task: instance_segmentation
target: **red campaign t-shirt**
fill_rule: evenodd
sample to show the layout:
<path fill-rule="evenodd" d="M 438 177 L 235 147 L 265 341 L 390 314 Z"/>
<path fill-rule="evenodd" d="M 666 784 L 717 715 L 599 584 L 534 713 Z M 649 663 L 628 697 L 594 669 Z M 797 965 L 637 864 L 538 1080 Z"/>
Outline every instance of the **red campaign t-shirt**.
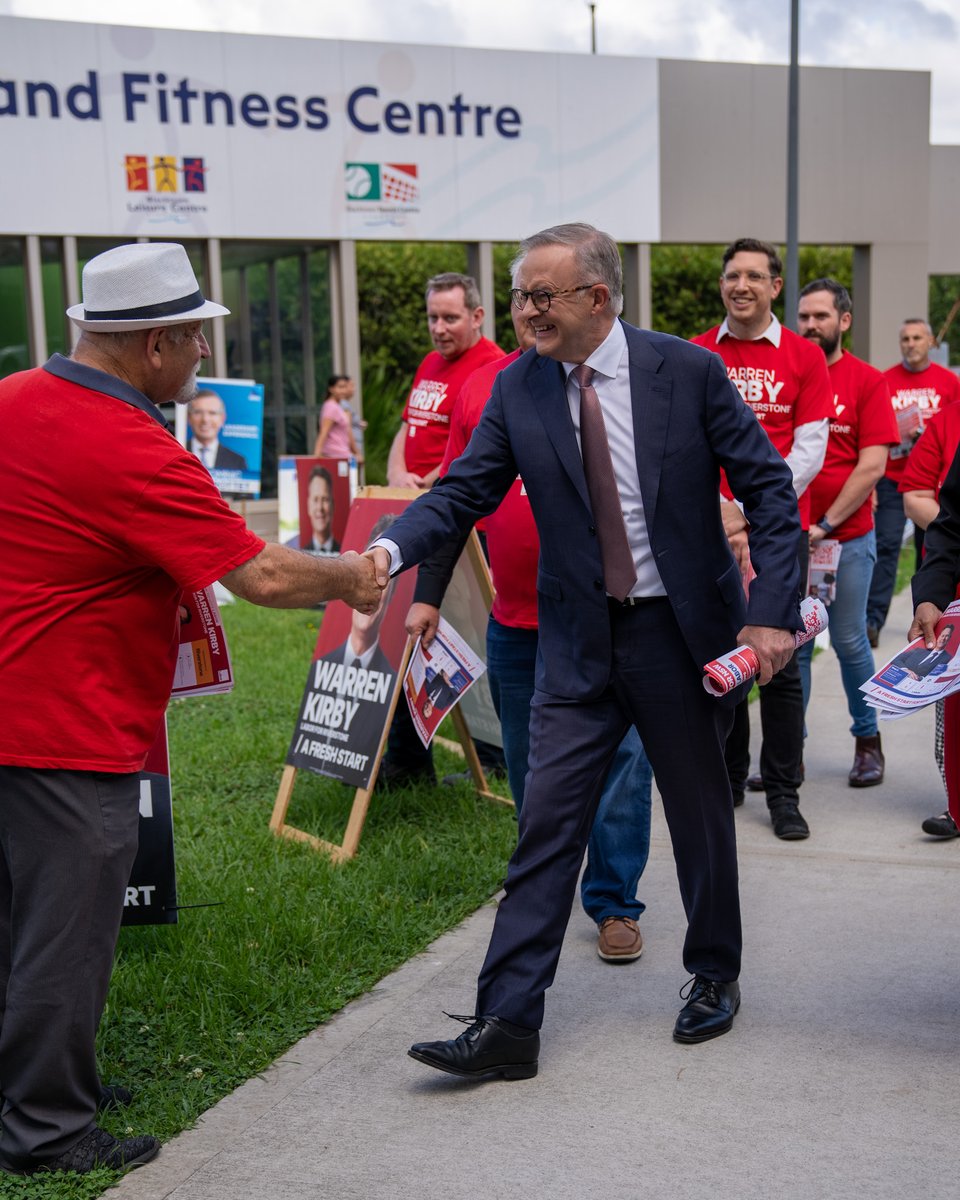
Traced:
<path fill-rule="evenodd" d="M 140 771 L 170 696 L 178 643 L 178 604 L 182 591 L 203 588 L 256 555 L 265 545 L 222 500 L 206 469 L 157 421 L 131 404 L 37 368 L 0 380 L 0 558 L 0 763 L 23 767 L 128 772 Z"/>
<path fill-rule="evenodd" d="M 899 492 L 932 490 L 937 499 L 946 475 L 960 446 L 960 404 L 951 404 L 934 420 L 927 425 L 905 462 L 899 485 Z"/>
<path fill-rule="evenodd" d="M 809 487 L 811 520 L 815 521 L 824 516 L 858 462 L 860 451 L 869 446 L 898 444 L 900 439 L 886 381 L 882 373 L 854 355 L 844 352 L 839 360 L 828 368 L 833 391 L 834 413 L 831 418 L 827 449 L 823 467 Z M 838 526 L 830 536 L 844 542 L 867 534 L 874 526 L 871 498 L 869 494 L 860 508 Z"/>
<path fill-rule="evenodd" d="M 775 449 L 786 459 L 793 446 L 794 430 L 799 426 L 830 418 L 834 415 L 833 397 L 823 352 L 819 347 L 782 326 L 779 347 L 766 339 L 742 341 L 729 335 L 717 342 L 720 325 L 690 340 L 719 354 L 726 366 L 728 375 L 763 427 Z M 803 527 L 809 527 L 809 489 L 799 499 L 799 511 Z M 725 495 L 730 495 L 723 479 Z"/>
<path fill-rule="evenodd" d="M 408 425 L 405 447 L 405 463 L 407 470 L 422 476 L 436 468 L 442 461 L 449 433 L 450 417 L 458 394 L 464 382 L 481 365 L 503 357 L 503 351 L 489 339 L 482 338 L 456 360 L 448 361 L 435 351 L 428 354 L 419 366 L 403 412 L 403 419 Z"/>
<path fill-rule="evenodd" d="M 532 512 L 522 480 L 518 477 L 496 510 L 476 526 L 485 532 L 491 572 L 496 592 L 491 613 L 500 624 L 515 628 L 537 629 L 538 623 L 536 580 L 539 555 L 539 538 Z M 449 440 L 441 468 L 441 475 L 445 474 L 454 460 L 462 453 L 479 421 L 496 377 L 502 369 L 521 356 L 518 350 L 507 356 L 486 364 L 473 373 L 462 387 L 451 417 Z"/>
<path fill-rule="evenodd" d="M 931 363 L 921 372 L 910 371 L 900 363 L 884 372 L 889 388 L 894 412 L 908 408 L 913 403 L 917 403 L 924 425 L 946 407 L 960 400 L 960 381 L 954 373 L 939 364 Z M 899 483 L 910 455 L 896 458 L 888 458 L 886 477 Z"/>

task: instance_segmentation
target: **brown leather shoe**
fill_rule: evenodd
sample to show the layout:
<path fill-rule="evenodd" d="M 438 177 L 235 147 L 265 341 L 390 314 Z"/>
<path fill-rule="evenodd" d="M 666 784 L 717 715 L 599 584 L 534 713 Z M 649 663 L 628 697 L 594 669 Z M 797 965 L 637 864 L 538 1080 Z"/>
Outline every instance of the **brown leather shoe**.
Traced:
<path fill-rule="evenodd" d="M 855 759 L 848 777 L 850 787 L 869 787 L 883 783 L 885 760 L 882 752 L 880 734 L 869 737 L 857 737 L 855 745 Z"/>
<path fill-rule="evenodd" d="M 624 916 L 612 916 L 604 919 L 600 926 L 597 949 L 599 957 L 605 961 L 617 963 L 634 961 L 641 956 L 643 943 L 637 922 L 632 918 Z"/>

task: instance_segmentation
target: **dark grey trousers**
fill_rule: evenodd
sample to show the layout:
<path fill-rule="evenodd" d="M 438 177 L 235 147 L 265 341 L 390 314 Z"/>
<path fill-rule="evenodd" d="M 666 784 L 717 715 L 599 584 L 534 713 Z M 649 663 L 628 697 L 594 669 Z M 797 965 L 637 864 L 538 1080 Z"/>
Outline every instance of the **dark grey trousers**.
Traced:
<path fill-rule="evenodd" d="M 0 1155 L 14 1165 L 52 1158 L 67 1150 L 94 1127 L 100 1085 L 95 1058 L 95 1038 L 106 998 L 127 884 L 138 844 L 139 775 L 0 766 L 0 1121 Z"/>

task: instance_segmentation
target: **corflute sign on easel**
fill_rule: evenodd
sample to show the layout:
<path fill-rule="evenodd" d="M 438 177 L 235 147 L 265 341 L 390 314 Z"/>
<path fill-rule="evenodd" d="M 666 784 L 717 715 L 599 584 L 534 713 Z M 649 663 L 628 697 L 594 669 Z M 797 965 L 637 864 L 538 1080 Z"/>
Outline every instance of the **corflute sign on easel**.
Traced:
<path fill-rule="evenodd" d="M 518 229 L 540 228 L 577 214 L 629 242 L 659 239 L 659 132 L 657 63 L 651 59 L 506 52 L 130 28 L 0 17 L 0 119 L 6 162 L 18 164 L 0 212 L 0 232 L 92 236 L 311 238 L 515 240 Z"/>

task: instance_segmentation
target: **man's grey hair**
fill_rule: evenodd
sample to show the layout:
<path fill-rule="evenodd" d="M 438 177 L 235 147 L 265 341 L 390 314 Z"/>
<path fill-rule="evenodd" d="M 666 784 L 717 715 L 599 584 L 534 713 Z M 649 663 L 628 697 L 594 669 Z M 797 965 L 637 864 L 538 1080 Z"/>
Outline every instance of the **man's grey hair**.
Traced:
<path fill-rule="evenodd" d="M 532 250 L 543 247 L 558 245 L 573 247 L 577 264 L 584 277 L 583 284 L 602 283 L 607 287 L 610 294 L 608 307 L 613 315 L 619 315 L 623 308 L 623 280 L 621 260 L 617 244 L 611 236 L 586 223 L 567 223 L 545 229 L 522 240 L 511 264 L 511 275 L 513 279 L 524 257 Z"/>
<path fill-rule="evenodd" d="M 447 291 L 458 287 L 463 289 L 465 307 L 471 311 L 481 307 L 482 302 L 478 286 L 474 278 L 469 275 L 453 272 L 446 272 L 434 276 L 427 280 L 425 291 L 425 297 L 428 301 L 431 292 Z"/>
<path fill-rule="evenodd" d="M 929 322 L 924 317 L 909 317 L 902 320 L 900 324 L 901 329 L 906 326 L 916 324 L 923 325 L 930 336 L 933 337 L 933 329 Z"/>
<path fill-rule="evenodd" d="M 106 331 L 82 330 L 79 341 L 87 341 L 90 345 L 107 349 L 113 353 L 120 355 L 140 342 L 147 329 Z M 188 327 L 197 324 L 196 320 L 163 326 L 170 341 L 176 344 L 182 344 L 196 335 L 186 332 Z"/>

